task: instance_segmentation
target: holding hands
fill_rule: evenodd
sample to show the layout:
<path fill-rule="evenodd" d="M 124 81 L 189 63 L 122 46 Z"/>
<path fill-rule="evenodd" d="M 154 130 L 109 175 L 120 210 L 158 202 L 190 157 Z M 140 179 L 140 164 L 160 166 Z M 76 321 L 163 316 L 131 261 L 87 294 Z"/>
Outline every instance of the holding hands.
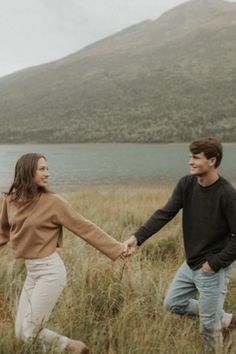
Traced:
<path fill-rule="evenodd" d="M 135 251 L 137 244 L 137 240 L 135 236 L 133 234 L 130 238 L 123 242 L 124 247 L 124 251 L 122 255 L 123 257 L 121 258 L 125 258 L 133 254 Z"/>

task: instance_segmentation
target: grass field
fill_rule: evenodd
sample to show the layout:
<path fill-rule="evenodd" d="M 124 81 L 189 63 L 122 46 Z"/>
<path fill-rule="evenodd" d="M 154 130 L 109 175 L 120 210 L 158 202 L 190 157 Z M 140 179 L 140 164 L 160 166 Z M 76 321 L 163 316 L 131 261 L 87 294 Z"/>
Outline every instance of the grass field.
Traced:
<path fill-rule="evenodd" d="M 203 353 L 201 341 L 198 332 L 198 321 L 192 319 L 166 313 L 163 309 L 163 301 L 165 293 L 174 274 L 184 258 L 182 242 L 181 215 L 179 214 L 155 236 L 148 240 L 125 264 L 121 259 L 114 263 L 78 238 L 66 231 L 65 235 L 64 248 L 60 252 L 66 266 L 68 274 L 68 284 L 51 316 L 48 327 L 64 335 L 85 341 L 90 347 L 93 354 L 186 354 Z M 172 187 L 134 187 L 117 187 L 106 188 L 92 188 L 65 195 L 72 205 L 83 215 L 97 224 L 114 237 L 120 240 L 126 240 L 156 209 L 164 204 L 170 193 Z M 24 345 L 14 340 L 14 322 L 17 300 L 21 290 L 25 274 L 23 261 L 14 259 L 8 246 L 0 250 L 1 262 L 0 277 L 0 354 L 41 354 L 43 349 L 36 343 Z M 225 306 L 226 310 L 236 312 L 236 272 L 234 269 Z M 229 334 L 225 342 L 225 353 L 236 353 L 236 333 Z M 51 354 L 55 352 L 52 347 L 46 352 Z"/>

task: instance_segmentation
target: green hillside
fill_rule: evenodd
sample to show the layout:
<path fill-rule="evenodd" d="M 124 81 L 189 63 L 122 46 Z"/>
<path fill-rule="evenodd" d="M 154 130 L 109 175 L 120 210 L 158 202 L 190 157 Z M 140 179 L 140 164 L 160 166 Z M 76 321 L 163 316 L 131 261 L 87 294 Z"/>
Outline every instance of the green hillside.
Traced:
<path fill-rule="evenodd" d="M 137 24 L 101 41 L 95 43 L 74 54 L 55 62 L 27 69 L 0 79 L 0 118 L 1 128 L 0 137 L 2 143 L 21 142 L 87 142 L 91 141 L 108 142 L 163 142 L 188 141 L 200 136 L 215 135 L 226 141 L 235 141 L 236 123 L 236 62 L 235 58 L 236 48 L 236 4 L 218 0 L 192 0 L 167 12 L 158 19 Z"/>

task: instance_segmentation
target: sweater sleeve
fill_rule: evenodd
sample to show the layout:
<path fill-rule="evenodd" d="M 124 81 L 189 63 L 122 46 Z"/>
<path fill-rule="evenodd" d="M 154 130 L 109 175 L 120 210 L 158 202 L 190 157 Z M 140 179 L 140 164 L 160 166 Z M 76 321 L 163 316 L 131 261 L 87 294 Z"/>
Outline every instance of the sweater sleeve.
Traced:
<path fill-rule="evenodd" d="M 3 201 L 1 216 L 0 223 L 0 247 L 4 245 L 9 242 L 10 238 L 10 226 L 8 220 L 7 206 L 6 197 Z"/>
<path fill-rule="evenodd" d="M 60 197 L 58 197 L 58 202 L 56 214 L 54 215 L 55 219 L 55 223 L 65 227 L 72 232 L 97 249 L 108 257 L 114 261 L 123 253 L 124 249 L 123 244 L 119 242 L 110 236 L 104 231 L 96 225 L 82 216 L 75 210 L 72 207 L 67 201 Z"/>
<path fill-rule="evenodd" d="M 134 234 L 137 239 L 139 245 L 140 245 L 157 232 L 174 217 L 183 206 L 183 192 L 182 179 L 181 179 L 174 190 L 170 198 L 164 207 L 156 210 L 150 218 L 138 229 Z"/>
<path fill-rule="evenodd" d="M 235 199 L 230 202 L 225 211 L 225 215 L 228 222 L 229 227 L 230 231 L 230 236 L 228 241 L 223 249 L 218 253 L 209 257 L 207 260 L 211 268 L 216 272 L 220 270 L 220 268 L 223 268 L 229 265 L 236 260 L 236 199 Z"/>

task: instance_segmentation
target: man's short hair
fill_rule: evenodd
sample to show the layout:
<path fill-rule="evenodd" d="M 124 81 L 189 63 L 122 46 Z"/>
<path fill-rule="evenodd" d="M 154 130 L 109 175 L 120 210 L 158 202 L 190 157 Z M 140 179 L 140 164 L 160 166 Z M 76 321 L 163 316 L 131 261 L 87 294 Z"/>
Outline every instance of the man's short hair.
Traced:
<path fill-rule="evenodd" d="M 192 142 L 189 147 L 190 152 L 194 154 L 198 154 L 203 152 L 207 159 L 209 159 L 213 157 L 217 158 L 216 159 L 215 167 L 217 168 L 219 166 L 222 159 L 223 154 L 223 150 L 221 142 L 216 138 L 210 137 L 208 138 L 203 138 Z"/>

